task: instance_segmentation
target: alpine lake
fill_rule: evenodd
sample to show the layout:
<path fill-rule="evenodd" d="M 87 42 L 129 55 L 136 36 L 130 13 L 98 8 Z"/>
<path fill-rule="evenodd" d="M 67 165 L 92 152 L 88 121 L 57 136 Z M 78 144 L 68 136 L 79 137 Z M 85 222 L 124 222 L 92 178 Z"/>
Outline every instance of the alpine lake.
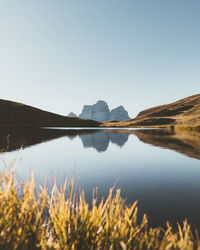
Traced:
<path fill-rule="evenodd" d="M 131 204 L 138 199 L 139 219 L 145 212 L 147 215 L 149 226 L 165 226 L 167 220 L 174 224 L 181 222 L 186 218 L 193 227 L 200 230 L 200 133 L 196 132 L 180 132 L 152 129 L 125 129 L 57 128 L 0 128 L 0 134 L 1 165 L 2 169 L 5 165 L 12 165 L 15 170 L 18 181 L 22 182 L 28 179 L 31 171 L 34 171 L 35 177 L 36 185 L 44 185 L 46 179 L 49 190 L 51 192 L 54 179 L 58 185 L 62 185 L 66 179 L 70 182 L 73 175 L 75 176 L 75 183 L 74 192 L 79 192 L 79 190 L 84 190 L 87 202 L 91 203 L 94 190 L 98 189 L 98 200 L 100 201 L 102 197 L 107 198 L 109 190 L 113 185 L 116 185 L 114 190 L 121 189 L 121 195 L 127 202 Z"/>

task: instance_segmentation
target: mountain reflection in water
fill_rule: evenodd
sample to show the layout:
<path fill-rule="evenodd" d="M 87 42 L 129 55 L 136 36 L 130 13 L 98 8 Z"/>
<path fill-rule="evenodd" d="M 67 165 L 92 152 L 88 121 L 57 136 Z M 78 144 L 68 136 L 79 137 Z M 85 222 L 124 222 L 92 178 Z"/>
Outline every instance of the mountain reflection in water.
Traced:
<path fill-rule="evenodd" d="M 53 180 L 52 176 L 56 178 L 58 185 L 62 184 L 66 179 L 70 179 L 74 172 L 74 168 L 76 168 L 75 188 L 84 190 L 86 199 L 90 204 L 94 188 L 98 188 L 98 195 L 99 199 L 107 197 L 108 191 L 113 184 L 120 177 L 117 188 L 121 189 L 122 197 L 126 199 L 129 204 L 138 199 L 139 214 L 147 213 L 150 225 L 155 226 L 164 226 L 165 222 L 169 219 L 172 223 L 181 222 L 187 217 L 189 222 L 196 226 L 200 229 L 199 215 L 200 201 L 199 195 L 200 185 L 200 170 L 199 166 L 200 152 L 200 133 L 196 132 L 169 131 L 165 130 L 149 129 L 82 129 L 28 128 L 4 129 L 0 128 L 0 150 L 5 152 L 17 150 L 22 147 L 26 149 L 21 152 L 5 153 L 2 158 L 6 163 L 10 164 L 17 157 L 17 175 L 24 180 L 28 179 L 30 175 L 30 170 L 34 170 L 37 185 L 44 185 L 47 178 L 48 191 L 53 189 Z"/>
<path fill-rule="evenodd" d="M 67 136 L 72 139 L 78 135 L 96 132 L 95 131 L 85 129 L 81 130 L 69 129 L 59 129 L 27 128 L 0 128 L 0 151 L 4 152 L 8 152 L 16 150 L 22 148 L 24 148 L 38 144 L 65 136 Z"/>
<path fill-rule="evenodd" d="M 193 158 L 200 159 L 200 132 L 194 131 L 177 131 L 157 130 L 138 130 L 134 131 L 134 133 L 142 142 L 167 149 L 173 150 Z"/>
<path fill-rule="evenodd" d="M 100 131 L 95 133 L 89 134 L 84 134 L 80 135 L 83 145 L 86 148 L 91 147 L 95 148 L 98 152 L 102 152 L 107 150 L 110 142 L 111 142 L 121 147 L 125 146 L 124 145 L 128 140 L 129 135 L 128 133 L 116 132 L 115 133 L 111 132 L 104 132 Z"/>
<path fill-rule="evenodd" d="M 183 154 L 193 158 L 200 159 L 200 132 L 182 131 L 170 131 L 158 129 L 141 129 L 137 130 L 127 129 L 56 129 L 34 128 L 11 128 L 13 129 L 5 128 L 0 128 L 0 150 L 5 152 L 6 151 L 11 151 L 19 149 L 22 147 L 25 148 L 29 146 L 35 145 L 43 142 L 48 141 L 65 136 L 73 140 L 78 135 L 82 142 L 84 148 L 93 148 L 99 152 L 103 152 L 107 150 L 110 143 L 116 144 L 120 147 L 124 146 L 128 140 L 130 135 L 135 135 L 141 141 L 148 144 L 159 147 L 176 151 Z"/>
<path fill-rule="evenodd" d="M 24 148 L 44 142 L 66 136 L 72 140 L 78 136 L 81 138 L 83 146 L 86 148 L 91 147 L 95 149 L 99 152 L 106 151 L 108 147 L 110 142 L 111 142 L 121 147 L 127 142 L 129 135 L 128 133 L 123 133 L 119 132 L 115 133 L 108 133 L 101 130 L 95 129 L 60 129 L 26 128 L 11 128 L 13 129 L 5 128 L 0 128 L 0 150 L 3 152 L 8 152 L 22 148 Z"/>
<path fill-rule="evenodd" d="M 89 147 L 93 147 L 99 152 L 105 151 L 108 147 L 110 142 L 114 143 L 121 147 L 123 147 L 128 140 L 130 135 L 135 135 L 141 141 L 148 144 L 159 147 L 176 151 L 176 152 L 181 153 L 188 156 L 193 158 L 200 159 L 200 133 L 195 131 L 170 131 L 162 129 L 141 129 L 137 130 L 123 129 L 116 130 L 109 129 L 91 134 L 85 134 L 79 135 L 85 148 Z"/>

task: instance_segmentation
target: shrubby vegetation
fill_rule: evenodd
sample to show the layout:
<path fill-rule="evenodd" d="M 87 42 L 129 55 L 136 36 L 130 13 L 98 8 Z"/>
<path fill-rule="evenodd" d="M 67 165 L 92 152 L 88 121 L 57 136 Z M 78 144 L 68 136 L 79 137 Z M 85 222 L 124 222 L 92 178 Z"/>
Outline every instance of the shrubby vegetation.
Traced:
<path fill-rule="evenodd" d="M 113 188 L 111 188 L 107 199 L 98 204 L 94 194 L 91 207 L 85 202 L 84 191 L 77 196 L 73 195 L 73 178 L 68 190 L 66 187 L 66 182 L 60 190 L 55 183 L 51 195 L 49 195 L 46 185 L 38 190 L 35 186 L 33 173 L 27 182 L 22 185 L 16 184 L 14 172 L 7 168 L 0 173 L 0 249 L 107 249 L 150 249 L 154 250 L 159 249 L 197 249 L 200 245 L 197 236 L 193 236 L 190 226 L 184 221 L 182 227 L 178 224 L 176 232 L 168 222 L 165 230 L 161 228 L 148 228 L 146 215 L 144 215 L 142 221 L 138 222 L 137 217 L 138 210 L 136 202 L 130 206 L 126 204 L 120 195 L 120 190 L 117 190 L 115 195 L 113 195 Z"/>

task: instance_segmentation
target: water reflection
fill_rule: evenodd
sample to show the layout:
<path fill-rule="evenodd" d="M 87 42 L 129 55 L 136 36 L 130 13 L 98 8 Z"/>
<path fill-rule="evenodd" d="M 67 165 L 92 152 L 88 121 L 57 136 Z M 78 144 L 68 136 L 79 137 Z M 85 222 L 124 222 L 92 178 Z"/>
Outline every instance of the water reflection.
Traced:
<path fill-rule="evenodd" d="M 19 149 L 22 147 L 24 148 L 44 142 L 59 138 L 64 136 L 68 136 L 71 139 L 75 138 L 78 135 L 84 134 L 91 133 L 95 132 L 95 130 L 88 130 L 86 129 L 82 130 L 66 129 L 68 130 L 57 129 L 53 129 L 31 128 L 0 128 L 0 151 L 3 152 L 8 152 Z"/>
<path fill-rule="evenodd" d="M 193 131 L 172 131 L 160 129 L 143 129 L 138 130 L 122 129 L 116 130 L 109 129 L 91 134 L 87 134 L 79 135 L 85 148 L 91 147 L 95 148 L 99 152 L 106 151 L 108 148 L 110 142 L 111 142 L 121 147 L 123 147 L 128 140 L 130 135 L 135 135 L 142 142 L 167 149 L 173 150 L 193 158 L 200 159 L 200 133 Z"/>
<path fill-rule="evenodd" d="M 134 133 L 142 142 L 150 144 L 156 146 L 168 149 L 170 149 L 188 156 L 193 158 L 200 159 L 200 133 L 195 131 L 177 131 L 155 130 L 135 130 Z"/>
<path fill-rule="evenodd" d="M 177 152 L 181 153 L 193 158 L 200 159 L 200 132 L 176 131 L 159 130 L 151 129 L 153 130 L 148 130 L 114 129 L 104 129 L 106 130 L 98 129 L 53 129 L 31 128 L 11 128 L 13 129 L 5 128 L 0 128 L 0 151 L 11 151 L 41 143 L 47 141 L 66 136 L 72 140 L 78 136 L 81 140 L 84 148 L 93 148 L 99 152 L 103 152 L 107 150 L 110 143 L 116 144 L 120 147 L 124 146 L 128 140 L 130 135 L 135 135 L 141 141 L 148 144 L 155 146 L 173 150 Z"/>
<path fill-rule="evenodd" d="M 200 228 L 199 216 L 200 200 L 199 196 L 200 184 L 200 174 L 199 161 L 191 158 L 200 159 L 200 133 L 194 132 L 180 132 L 160 130 L 106 129 L 36 129 L 0 129 L 0 149 L 3 151 L 11 151 L 19 149 L 22 146 L 29 149 L 20 152 L 20 158 L 16 165 L 19 176 L 25 180 L 29 177 L 30 169 L 33 169 L 36 175 L 36 183 L 43 184 L 46 176 L 49 190 L 52 190 L 52 175 L 61 185 L 66 178 L 70 179 L 74 172 L 75 161 L 76 163 L 76 175 L 75 186 L 84 190 L 87 201 L 91 202 L 93 189 L 97 187 L 99 199 L 108 195 L 108 190 L 116 181 L 120 175 L 120 179 L 116 186 L 122 190 L 122 196 L 130 203 L 139 200 L 139 213 L 147 213 L 150 225 L 157 226 L 164 225 L 165 221 L 169 220 L 173 222 L 181 221 L 186 218 L 192 223 Z M 12 153 L 4 154 L 6 162 L 12 162 L 18 153 L 14 152 Z M 160 148 L 169 149 L 181 153 L 182 155 L 171 152 L 168 150 L 161 150 Z M 117 146 L 110 147 L 115 143 Z M 89 147 L 94 150 L 88 150 Z"/>
<path fill-rule="evenodd" d="M 19 149 L 22 147 L 24 148 L 47 141 L 49 141 L 61 137 L 66 136 L 72 140 L 78 136 L 81 138 L 84 148 L 91 147 L 95 149 L 99 152 L 107 151 L 110 142 L 111 142 L 121 147 L 127 142 L 129 135 L 128 133 L 116 132 L 116 133 L 108 131 L 106 132 L 101 130 L 87 129 L 53 129 L 31 128 L 0 128 L 0 150 L 5 152 L 7 152 Z"/>
<path fill-rule="evenodd" d="M 102 152 L 107 150 L 110 142 L 111 142 L 121 147 L 125 146 L 124 145 L 128 140 L 129 135 L 128 133 L 118 132 L 110 132 L 100 131 L 95 133 L 89 134 L 84 134 L 80 135 L 80 137 L 82 141 L 84 147 L 86 148 L 90 147 L 95 148 L 98 152 Z"/>

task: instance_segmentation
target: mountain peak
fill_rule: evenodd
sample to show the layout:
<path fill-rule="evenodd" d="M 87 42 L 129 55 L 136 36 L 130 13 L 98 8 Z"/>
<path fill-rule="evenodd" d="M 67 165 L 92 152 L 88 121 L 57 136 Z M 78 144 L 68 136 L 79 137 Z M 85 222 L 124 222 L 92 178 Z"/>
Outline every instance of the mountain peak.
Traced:
<path fill-rule="evenodd" d="M 122 105 L 121 105 L 114 109 L 110 111 L 109 107 L 107 102 L 103 100 L 98 100 L 95 104 L 91 105 L 84 105 L 81 113 L 79 116 L 80 118 L 89 119 L 102 122 L 105 121 L 116 120 L 120 121 L 129 120 L 128 112 L 126 111 Z"/>
<path fill-rule="evenodd" d="M 98 100 L 96 104 L 99 104 L 108 105 L 106 101 L 102 100 L 99 100 L 99 102 Z"/>

